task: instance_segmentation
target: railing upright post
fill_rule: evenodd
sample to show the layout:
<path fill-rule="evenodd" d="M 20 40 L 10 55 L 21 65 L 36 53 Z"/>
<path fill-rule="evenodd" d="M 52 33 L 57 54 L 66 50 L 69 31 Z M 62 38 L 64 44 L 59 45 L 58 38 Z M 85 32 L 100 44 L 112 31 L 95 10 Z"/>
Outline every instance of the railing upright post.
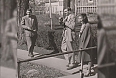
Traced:
<path fill-rule="evenodd" d="M 81 78 L 85 77 L 84 76 L 83 69 L 83 53 L 84 52 L 80 51 L 81 57 L 81 65 L 80 72 Z"/>
<path fill-rule="evenodd" d="M 20 62 L 18 62 L 18 78 L 20 78 Z"/>

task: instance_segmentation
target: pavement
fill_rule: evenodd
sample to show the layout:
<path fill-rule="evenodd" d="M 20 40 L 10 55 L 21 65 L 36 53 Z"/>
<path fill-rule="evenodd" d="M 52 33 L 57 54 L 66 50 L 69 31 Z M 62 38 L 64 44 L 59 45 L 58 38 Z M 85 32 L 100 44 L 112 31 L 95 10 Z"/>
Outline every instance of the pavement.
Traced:
<path fill-rule="evenodd" d="M 6 67 L 0 66 L 0 78 L 16 78 L 16 70 L 15 69 Z"/>
<path fill-rule="evenodd" d="M 80 67 L 77 67 L 70 70 L 67 70 L 66 66 L 67 62 L 63 59 L 58 58 L 54 57 L 48 57 L 50 58 L 46 58 L 37 60 L 34 60 L 29 62 L 34 63 L 47 66 L 53 68 L 57 69 L 61 71 L 66 74 L 67 74 L 67 76 L 59 77 L 60 78 L 81 78 L 80 75 L 79 71 Z M 17 54 L 18 58 L 24 60 L 32 58 L 28 56 L 28 52 L 25 50 L 18 49 L 17 52 Z M 83 77 L 86 78 L 97 78 L 97 73 L 96 75 L 87 77 Z M 84 69 L 85 70 L 87 66 L 85 64 Z M 38 55 L 38 54 L 34 52 L 34 55 Z"/>

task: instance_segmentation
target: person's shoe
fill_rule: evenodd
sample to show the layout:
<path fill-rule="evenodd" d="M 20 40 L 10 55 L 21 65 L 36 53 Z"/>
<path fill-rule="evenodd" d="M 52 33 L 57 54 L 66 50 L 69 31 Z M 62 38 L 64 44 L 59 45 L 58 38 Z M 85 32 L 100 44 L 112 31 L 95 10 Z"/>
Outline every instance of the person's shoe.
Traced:
<path fill-rule="evenodd" d="M 28 54 L 29 57 L 34 57 L 34 55 L 32 54 Z"/>
<path fill-rule="evenodd" d="M 70 66 L 69 64 L 69 68 L 68 66 L 67 70 L 70 70 L 76 67 L 78 65 L 74 64 Z"/>
<path fill-rule="evenodd" d="M 69 70 L 70 70 L 74 68 L 74 66 L 70 66 L 66 69 Z"/>

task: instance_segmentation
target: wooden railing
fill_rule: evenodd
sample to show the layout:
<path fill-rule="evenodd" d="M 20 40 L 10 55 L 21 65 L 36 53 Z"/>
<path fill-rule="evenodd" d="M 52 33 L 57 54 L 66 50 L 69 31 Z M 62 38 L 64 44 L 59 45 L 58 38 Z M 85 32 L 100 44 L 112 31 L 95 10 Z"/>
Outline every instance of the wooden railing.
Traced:
<path fill-rule="evenodd" d="M 77 14 L 80 13 L 88 13 L 86 12 L 92 13 L 96 13 L 97 11 L 97 6 L 77 6 Z"/>
<path fill-rule="evenodd" d="M 52 57 L 66 54 L 73 53 L 81 52 L 81 54 L 84 50 L 85 51 L 93 49 L 94 49 L 98 48 L 95 46 L 93 47 L 91 47 L 87 48 L 74 51 L 67 52 L 63 53 L 49 54 L 48 54 L 44 56 L 32 58 L 31 59 L 21 60 L 17 62 L 18 64 L 18 78 L 20 78 L 20 64 L 24 62 L 27 62 L 41 59 Z M 83 78 L 83 61 L 81 57 L 82 62 L 81 60 L 81 66 L 80 70 L 81 74 L 81 78 Z"/>

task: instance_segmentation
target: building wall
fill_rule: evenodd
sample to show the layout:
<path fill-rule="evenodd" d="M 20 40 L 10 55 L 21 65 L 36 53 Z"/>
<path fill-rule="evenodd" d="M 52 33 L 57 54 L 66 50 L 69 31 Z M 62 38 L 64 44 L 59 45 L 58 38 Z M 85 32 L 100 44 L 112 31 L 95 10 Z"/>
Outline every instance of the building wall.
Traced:
<path fill-rule="evenodd" d="M 98 13 L 101 14 L 109 14 L 116 15 L 116 0 L 98 0 Z"/>

